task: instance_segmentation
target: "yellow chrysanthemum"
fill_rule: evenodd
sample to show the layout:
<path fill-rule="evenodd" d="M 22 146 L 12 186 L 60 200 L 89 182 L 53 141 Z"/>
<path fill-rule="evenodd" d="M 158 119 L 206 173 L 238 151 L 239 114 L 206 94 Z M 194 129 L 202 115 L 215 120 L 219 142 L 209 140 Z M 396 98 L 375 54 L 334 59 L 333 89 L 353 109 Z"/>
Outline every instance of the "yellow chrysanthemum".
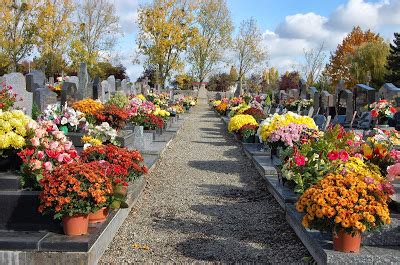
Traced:
<path fill-rule="evenodd" d="M 254 117 L 250 115 L 246 115 L 240 114 L 231 118 L 229 122 L 228 128 L 229 132 L 236 132 L 240 130 L 244 125 L 253 125 L 258 126 L 258 124 Z"/>

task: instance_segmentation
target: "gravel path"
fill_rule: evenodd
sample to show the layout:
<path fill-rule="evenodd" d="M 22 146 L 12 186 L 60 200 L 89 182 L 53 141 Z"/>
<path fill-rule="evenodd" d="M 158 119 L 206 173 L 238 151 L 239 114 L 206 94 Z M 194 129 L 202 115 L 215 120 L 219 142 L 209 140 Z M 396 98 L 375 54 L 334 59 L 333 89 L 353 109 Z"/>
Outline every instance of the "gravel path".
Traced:
<path fill-rule="evenodd" d="M 148 177 L 148 184 L 143 196 L 127 218 L 102 258 L 100 262 L 112 264 L 142 262 L 190 262 L 203 261 L 280 263 L 299 262 L 310 255 L 285 220 L 284 213 L 267 189 L 262 179 L 236 143 L 227 135 L 225 125 L 206 105 L 198 105 L 168 148 L 154 170 Z M 148 246 L 149 250 L 133 248 L 135 243 Z"/>

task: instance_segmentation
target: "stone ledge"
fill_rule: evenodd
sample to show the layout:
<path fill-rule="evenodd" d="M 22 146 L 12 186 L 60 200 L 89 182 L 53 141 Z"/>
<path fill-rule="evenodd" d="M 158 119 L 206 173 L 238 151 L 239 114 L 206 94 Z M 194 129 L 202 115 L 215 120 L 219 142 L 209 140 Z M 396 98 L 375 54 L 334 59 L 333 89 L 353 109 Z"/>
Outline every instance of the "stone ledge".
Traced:
<path fill-rule="evenodd" d="M 269 150 L 264 150 L 264 148 L 263 144 L 259 143 L 242 143 L 242 147 L 245 153 L 248 157 L 248 158 L 252 159 L 253 156 L 270 156 L 271 154 Z"/>
<path fill-rule="evenodd" d="M 279 181 L 277 176 L 270 176 L 264 175 L 263 177 L 266 181 L 268 190 L 269 190 L 281 207 L 286 210 L 286 207 L 288 203 L 294 203 L 298 200 L 298 195 L 294 193 L 291 189 L 287 187 L 282 185 Z"/>

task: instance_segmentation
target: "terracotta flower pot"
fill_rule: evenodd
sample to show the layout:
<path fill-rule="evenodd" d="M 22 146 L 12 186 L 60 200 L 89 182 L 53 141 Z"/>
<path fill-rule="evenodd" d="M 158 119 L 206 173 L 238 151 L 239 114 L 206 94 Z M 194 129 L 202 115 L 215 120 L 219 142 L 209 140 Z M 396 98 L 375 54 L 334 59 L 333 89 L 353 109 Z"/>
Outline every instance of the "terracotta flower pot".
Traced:
<path fill-rule="evenodd" d="M 65 216 L 62 218 L 64 234 L 70 236 L 76 236 L 83 235 L 87 234 L 88 230 L 88 224 L 89 218 L 87 214 L 81 214 L 79 215 L 69 216 Z"/>
<path fill-rule="evenodd" d="M 100 209 L 93 213 L 89 213 L 89 222 L 90 224 L 103 222 L 107 219 L 109 211 L 109 209 L 108 207 L 104 207 Z"/>
<path fill-rule="evenodd" d="M 352 235 L 342 230 L 341 229 L 338 233 L 334 233 L 333 236 L 333 247 L 335 251 L 338 251 L 348 253 L 358 253 L 360 249 L 361 241 L 361 233 L 358 232 Z"/>

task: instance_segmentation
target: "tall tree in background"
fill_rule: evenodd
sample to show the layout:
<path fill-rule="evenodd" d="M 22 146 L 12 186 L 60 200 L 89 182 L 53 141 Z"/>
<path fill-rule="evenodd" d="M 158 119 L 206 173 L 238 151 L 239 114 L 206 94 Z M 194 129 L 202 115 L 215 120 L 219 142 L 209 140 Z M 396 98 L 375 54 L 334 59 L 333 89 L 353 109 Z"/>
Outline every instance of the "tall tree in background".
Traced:
<path fill-rule="evenodd" d="M 236 68 L 233 66 L 232 65 L 230 71 L 229 75 L 232 81 L 234 82 L 238 81 L 238 74 Z"/>
<path fill-rule="evenodd" d="M 355 27 L 344 39 L 341 44 L 338 45 L 335 53 L 331 54 L 330 61 L 327 65 L 325 71 L 326 75 L 330 77 L 332 81 L 332 84 L 335 88 L 337 84 L 341 79 L 345 81 L 347 87 L 353 87 L 357 83 L 356 79 L 349 70 L 351 66 L 347 59 L 349 55 L 354 54 L 358 46 L 371 41 L 375 41 L 379 39 L 379 35 L 372 32 L 370 30 L 364 31 L 359 27 Z"/>
<path fill-rule="evenodd" d="M 391 44 L 390 45 L 390 54 L 388 55 L 387 62 L 387 68 L 388 72 L 386 76 L 386 81 L 392 83 L 398 87 L 400 87 L 400 33 L 394 33 L 395 38 L 393 42 L 395 43 Z"/>
<path fill-rule="evenodd" d="M 279 89 L 287 91 L 291 89 L 298 89 L 299 87 L 300 76 L 299 72 L 295 71 L 291 71 L 293 72 L 287 72 L 283 75 L 281 77 L 279 83 Z"/>
<path fill-rule="evenodd" d="M 61 74 L 65 61 L 63 57 L 65 54 L 72 38 L 73 23 L 72 23 L 71 18 L 74 8 L 73 0 L 45 0 L 43 5 L 40 9 L 38 19 L 38 40 L 36 46 L 40 55 L 40 57 L 35 61 L 38 68 L 45 69 L 46 76 L 53 76 L 56 74 Z"/>
<path fill-rule="evenodd" d="M 355 50 L 354 54 L 350 54 L 347 59 L 347 62 L 350 66 L 349 71 L 353 79 L 358 83 L 370 83 L 371 86 L 380 87 L 384 83 L 384 79 L 386 70 L 387 57 L 389 53 L 389 46 L 381 37 L 378 40 L 365 43 L 361 45 Z"/>
<path fill-rule="evenodd" d="M 116 12 L 114 4 L 107 0 L 83 0 L 81 4 L 77 7 L 78 28 L 76 28 L 74 33 L 78 38 L 71 43 L 70 57 L 73 63 L 73 66 L 77 68 L 80 62 L 86 62 L 90 71 L 96 66 L 96 63 L 103 52 L 112 50 L 116 42 L 116 38 L 120 33 L 119 19 L 116 15 Z"/>
<path fill-rule="evenodd" d="M 163 87 L 173 71 L 181 71 L 184 67 L 181 56 L 184 51 L 186 51 L 189 45 L 194 45 L 198 38 L 198 31 L 194 24 L 194 11 L 195 7 L 192 2 L 183 0 L 153 0 L 152 3 L 142 6 L 138 12 L 138 23 L 139 31 L 137 41 L 140 53 L 146 57 L 146 66 L 156 69 L 157 75 L 157 82 Z"/>
<path fill-rule="evenodd" d="M 263 87 L 265 87 L 269 90 L 277 90 L 279 85 L 279 72 L 273 67 L 269 68 L 271 69 L 266 69 L 263 74 Z"/>
<path fill-rule="evenodd" d="M 324 52 L 324 43 L 323 43 L 316 49 L 304 50 L 304 53 L 305 63 L 302 68 L 303 73 L 306 78 L 307 82 L 307 86 L 313 86 L 318 79 L 319 78 L 322 71 L 324 62 L 326 58 L 326 54 Z"/>
<path fill-rule="evenodd" d="M 2 55 L 0 66 L 3 68 L 9 68 L 10 71 L 16 71 L 17 65 L 20 61 L 30 54 L 34 46 L 36 39 L 37 27 L 37 23 L 39 8 L 42 4 L 42 2 L 38 0 L 19 1 L 15 0 L 0 0 L 0 51 Z"/>
<path fill-rule="evenodd" d="M 222 61 L 225 49 L 228 48 L 231 41 L 231 35 L 233 28 L 229 10 L 226 3 L 226 0 L 201 0 L 199 6 L 195 19 L 199 29 L 199 38 L 194 45 L 191 45 L 188 50 L 188 58 L 191 65 L 191 71 L 194 75 L 196 81 L 201 82 L 205 81 L 206 77 L 210 74 L 217 63 Z"/>
<path fill-rule="evenodd" d="M 261 66 L 266 61 L 267 57 L 267 53 L 265 49 L 262 44 L 262 36 L 261 32 L 258 27 L 255 20 L 251 18 L 251 19 L 243 21 L 240 26 L 238 34 L 234 41 L 233 46 L 233 50 L 235 54 L 235 58 L 237 66 L 239 80 L 242 81 L 246 74 L 255 69 Z"/>

